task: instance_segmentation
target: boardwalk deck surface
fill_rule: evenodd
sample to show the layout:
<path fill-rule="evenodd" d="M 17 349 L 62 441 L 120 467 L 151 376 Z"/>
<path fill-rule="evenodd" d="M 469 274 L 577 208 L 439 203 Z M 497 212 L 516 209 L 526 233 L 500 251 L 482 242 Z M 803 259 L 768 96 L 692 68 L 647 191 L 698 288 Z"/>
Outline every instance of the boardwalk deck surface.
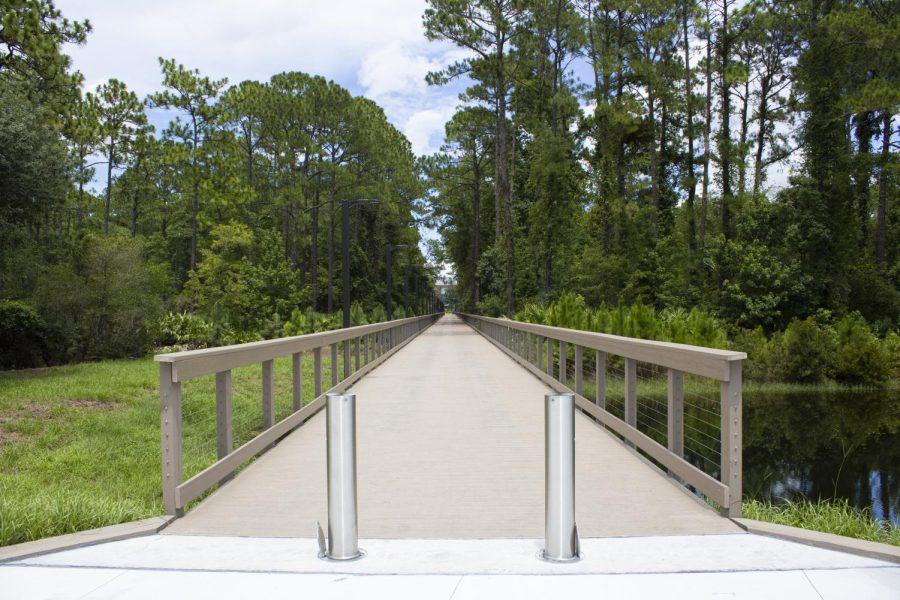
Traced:
<path fill-rule="evenodd" d="M 457 318 L 448 315 L 352 387 L 357 396 L 359 529 L 362 538 L 539 538 L 543 536 L 544 486 L 543 396 L 549 388 Z M 580 412 L 576 418 L 576 518 L 581 537 L 739 533 L 739 527 L 696 501 Z M 322 411 L 167 529 L 164 533 L 272 537 L 312 537 L 316 521 L 326 522 L 324 410 Z"/>

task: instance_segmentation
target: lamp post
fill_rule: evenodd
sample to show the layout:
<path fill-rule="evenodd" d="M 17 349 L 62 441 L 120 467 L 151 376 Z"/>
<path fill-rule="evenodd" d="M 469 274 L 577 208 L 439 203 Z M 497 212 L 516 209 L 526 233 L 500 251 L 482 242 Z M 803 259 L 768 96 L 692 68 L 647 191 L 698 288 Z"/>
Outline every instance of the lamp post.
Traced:
<path fill-rule="evenodd" d="M 349 244 L 349 212 L 351 206 L 368 205 L 378 204 L 380 200 L 374 199 L 341 200 L 342 214 L 342 295 L 343 328 L 350 328 L 350 307 L 351 303 L 350 296 L 350 267 Z M 350 376 L 350 351 L 349 344 L 345 341 L 343 345 L 343 372 L 345 378 Z"/>
<path fill-rule="evenodd" d="M 408 248 L 409 244 L 399 244 L 395 245 L 388 245 L 386 253 L 386 312 L 388 321 L 392 320 L 392 254 L 394 250 Z"/>

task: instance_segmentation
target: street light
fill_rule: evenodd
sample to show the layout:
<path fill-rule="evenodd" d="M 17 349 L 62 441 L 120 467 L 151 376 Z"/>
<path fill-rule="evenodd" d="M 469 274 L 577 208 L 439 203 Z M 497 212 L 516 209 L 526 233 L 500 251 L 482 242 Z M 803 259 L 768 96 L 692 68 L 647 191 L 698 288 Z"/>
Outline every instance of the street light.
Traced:
<path fill-rule="evenodd" d="M 378 199 L 357 199 L 353 200 L 340 200 L 342 208 L 342 276 L 343 280 L 342 287 L 343 328 L 350 328 L 350 268 L 349 245 L 349 212 L 351 206 L 369 205 L 380 204 Z M 350 376 L 350 347 L 346 340 L 343 344 L 343 370 L 345 379 Z"/>
<path fill-rule="evenodd" d="M 388 245 L 386 253 L 386 265 L 387 269 L 386 276 L 386 312 L 388 321 L 392 320 L 392 254 L 394 250 L 408 248 L 409 244 L 399 244 L 397 245 Z"/>

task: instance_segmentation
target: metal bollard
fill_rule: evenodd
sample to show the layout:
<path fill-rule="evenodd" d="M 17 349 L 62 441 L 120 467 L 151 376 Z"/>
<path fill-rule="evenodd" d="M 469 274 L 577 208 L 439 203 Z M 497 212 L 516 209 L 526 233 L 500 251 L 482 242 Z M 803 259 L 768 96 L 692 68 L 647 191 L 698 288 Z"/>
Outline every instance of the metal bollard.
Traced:
<path fill-rule="evenodd" d="M 357 496 L 356 483 L 356 449 L 355 394 L 343 393 L 328 393 L 326 409 L 327 433 L 327 492 L 328 514 L 327 550 L 324 554 L 325 558 L 342 561 L 356 559 L 363 555 L 358 546 Z"/>
<path fill-rule="evenodd" d="M 575 398 L 573 393 L 551 393 L 545 395 L 545 544 L 541 557 L 545 560 L 556 562 L 570 562 L 579 560 L 579 544 L 575 516 L 575 425 L 574 414 Z"/>

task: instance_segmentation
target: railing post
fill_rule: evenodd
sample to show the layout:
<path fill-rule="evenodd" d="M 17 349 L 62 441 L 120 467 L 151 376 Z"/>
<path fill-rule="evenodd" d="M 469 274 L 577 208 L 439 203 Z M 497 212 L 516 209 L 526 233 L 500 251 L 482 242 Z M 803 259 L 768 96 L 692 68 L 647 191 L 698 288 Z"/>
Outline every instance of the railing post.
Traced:
<path fill-rule="evenodd" d="M 232 404 L 232 374 L 229 370 L 216 373 L 216 413 L 217 435 L 217 458 L 220 459 L 228 455 L 233 449 Z"/>
<path fill-rule="evenodd" d="M 319 398 L 322 393 L 322 347 L 318 347 L 313 350 L 314 358 L 314 390 L 315 398 Z"/>
<path fill-rule="evenodd" d="M 358 371 L 360 368 L 360 345 L 363 338 L 356 338 L 354 342 L 354 371 Z"/>
<path fill-rule="evenodd" d="M 350 340 L 345 340 L 342 342 L 343 354 L 343 374 L 344 380 L 350 376 L 351 361 L 350 354 Z"/>
<path fill-rule="evenodd" d="M 347 393 L 328 393 L 326 409 L 327 433 L 327 467 L 328 541 L 327 558 L 334 560 L 351 560 L 361 556 L 358 544 L 357 500 L 356 477 L 356 452 L 355 395 Z"/>
<path fill-rule="evenodd" d="M 292 392 L 293 402 L 292 406 L 294 411 L 300 410 L 303 405 L 303 397 L 302 399 L 303 387 L 302 358 L 302 353 L 292 353 Z"/>
<path fill-rule="evenodd" d="M 160 362 L 160 391 L 161 445 L 163 501 L 165 513 L 173 515 L 182 515 L 182 509 L 176 506 L 176 488 L 181 483 L 182 473 L 182 395 L 180 382 L 173 381 L 173 363 Z"/>
<path fill-rule="evenodd" d="M 558 375 L 558 380 L 566 386 L 567 380 L 567 343 L 561 340 L 559 342 L 559 352 Z"/>
<path fill-rule="evenodd" d="M 579 560 L 579 546 L 575 515 L 575 444 L 574 393 L 551 393 L 545 396 L 545 541 L 542 557 L 547 561 L 566 562 Z"/>
<path fill-rule="evenodd" d="M 269 429 L 274 423 L 274 360 L 267 360 L 262 362 L 262 398 L 263 420 L 263 429 Z"/>
<path fill-rule="evenodd" d="M 583 350 L 581 345 L 575 345 L 574 350 L 574 359 L 575 381 L 575 390 L 577 394 L 582 395 L 584 394 L 583 385 Z"/>
<path fill-rule="evenodd" d="M 535 341 L 536 365 L 539 370 L 544 370 L 543 359 L 543 336 L 535 336 Z"/>
<path fill-rule="evenodd" d="M 546 373 L 552 376 L 553 368 L 553 340 L 549 337 L 547 338 L 546 353 Z"/>
<path fill-rule="evenodd" d="M 331 363 L 330 367 L 331 375 L 331 386 L 333 387 L 337 385 L 338 381 L 338 342 L 334 342 L 336 343 L 331 344 Z"/>
<path fill-rule="evenodd" d="M 728 506 L 723 508 L 729 517 L 736 518 L 741 517 L 742 489 L 742 360 L 736 360 L 729 363 L 729 380 L 720 384 L 721 439 L 721 468 L 722 474 L 721 481 L 729 487 L 728 499 Z"/>
<path fill-rule="evenodd" d="M 625 357 L 624 368 L 624 419 L 627 424 L 633 427 L 637 428 L 637 406 L 636 383 L 636 360 Z"/>
<path fill-rule="evenodd" d="M 605 410 L 606 406 L 606 352 L 597 350 L 595 360 L 595 403 L 601 408 Z"/>
<path fill-rule="evenodd" d="M 669 450 L 681 458 L 684 453 L 684 406 L 683 371 L 669 368 L 667 376 L 667 445 Z"/>

